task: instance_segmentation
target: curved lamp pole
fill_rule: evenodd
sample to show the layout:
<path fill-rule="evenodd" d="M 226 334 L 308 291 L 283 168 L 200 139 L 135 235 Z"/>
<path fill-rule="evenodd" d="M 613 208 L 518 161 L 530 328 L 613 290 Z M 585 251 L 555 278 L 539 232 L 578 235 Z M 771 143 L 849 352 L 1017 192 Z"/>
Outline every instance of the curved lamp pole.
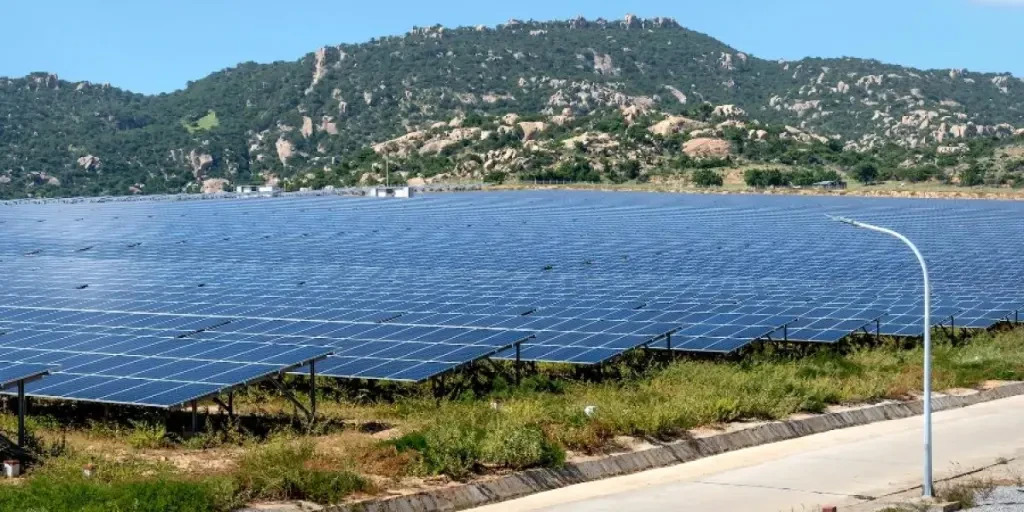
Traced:
<path fill-rule="evenodd" d="M 861 222 L 845 217 L 827 216 L 832 220 L 860 228 L 878 232 L 897 238 L 904 243 L 912 250 L 920 265 L 923 273 L 924 295 L 923 331 L 924 345 L 924 374 L 923 378 L 924 406 L 924 472 L 923 495 L 927 497 L 934 497 L 932 471 L 932 428 L 931 415 L 932 411 L 931 398 L 931 386 L 932 382 L 931 373 L 931 345 L 930 332 L 931 328 L 930 313 L 930 285 L 926 262 L 919 250 L 908 238 L 892 230 Z"/>

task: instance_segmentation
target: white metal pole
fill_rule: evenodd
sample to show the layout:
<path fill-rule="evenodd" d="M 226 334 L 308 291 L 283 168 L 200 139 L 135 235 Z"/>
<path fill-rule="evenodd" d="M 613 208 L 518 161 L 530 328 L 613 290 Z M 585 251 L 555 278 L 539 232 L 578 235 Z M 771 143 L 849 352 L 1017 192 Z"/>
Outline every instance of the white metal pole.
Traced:
<path fill-rule="evenodd" d="M 927 265 L 924 258 L 916 246 L 905 236 L 892 230 L 847 218 L 829 216 L 833 220 L 849 224 L 856 227 L 887 234 L 900 240 L 910 248 L 919 262 L 923 275 L 924 297 L 923 328 L 924 350 L 923 400 L 924 404 L 924 472 L 923 497 L 934 497 L 933 486 L 932 461 L 932 423 L 931 419 L 932 411 L 931 399 L 932 391 L 932 375 L 931 340 L 930 333 L 931 329 L 930 312 L 930 285 Z"/>

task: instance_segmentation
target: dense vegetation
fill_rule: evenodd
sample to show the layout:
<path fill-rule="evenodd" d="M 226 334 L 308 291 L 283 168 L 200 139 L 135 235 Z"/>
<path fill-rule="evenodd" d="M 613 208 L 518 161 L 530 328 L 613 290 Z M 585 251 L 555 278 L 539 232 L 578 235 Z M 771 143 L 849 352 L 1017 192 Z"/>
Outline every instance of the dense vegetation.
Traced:
<path fill-rule="evenodd" d="M 904 147 L 929 147 L 937 142 L 937 128 L 952 138 L 952 125 L 963 125 L 957 137 L 1004 138 L 1024 122 L 1024 84 L 1011 76 L 953 71 L 922 71 L 860 59 L 807 59 L 791 62 L 766 61 L 740 52 L 667 19 L 629 21 L 510 22 L 497 28 L 417 29 L 405 35 L 325 48 L 294 62 L 246 63 L 214 73 L 170 94 L 143 96 L 105 85 L 66 82 L 45 73 L 0 81 L 0 197 L 150 193 L 198 190 L 205 179 L 220 178 L 239 184 L 327 171 L 335 174 L 320 183 L 362 183 L 378 170 L 366 162 L 365 146 L 463 115 L 467 127 L 513 111 L 525 121 L 544 120 L 567 111 L 577 118 L 596 118 L 595 130 L 613 132 L 629 127 L 608 113 L 631 107 L 653 115 L 686 113 L 711 122 L 717 105 L 733 105 L 777 136 L 787 125 L 836 138 L 828 144 L 834 153 L 848 143 L 877 150 L 890 141 Z M 572 157 L 537 161 L 522 178 L 618 181 L 637 179 L 640 169 L 606 167 Z M 795 165 L 813 158 L 790 145 L 745 143 L 736 147 L 745 159 Z M 406 176 L 451 173 L 454 164 L 443 154 L 406 163 Z M 516 132 L 505 132 L 474 146 L 474 150 L 514 148 L 523 142 Z M 990 182 L 1002 169 L 967 170 L 964 182 Z M 910 173 L 916 179 L 932 169 Z M 920 117 L 927 128 L 915 128 Z"/>

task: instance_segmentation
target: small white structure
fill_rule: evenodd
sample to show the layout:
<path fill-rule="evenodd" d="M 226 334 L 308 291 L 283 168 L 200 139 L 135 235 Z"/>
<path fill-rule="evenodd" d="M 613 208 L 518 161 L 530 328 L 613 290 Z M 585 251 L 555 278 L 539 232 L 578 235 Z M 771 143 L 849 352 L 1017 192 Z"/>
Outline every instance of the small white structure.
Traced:
<path fill-rule="evenodd" d="M 11 459 L 13 460 L 7 460 L 3 462 L 4 474 L 6 478 L 17 478 L 20 474 L 21 470 L 20 461 Z"/>
<path fill-rule="evenodd" d="M 403 186 L 401 187 L 380 187 L 370 188 L 367 194 L 369 197 L 386 198 L 410 198 L 413 196 L 413 192 L 411 188 L 407 186 Z"/>
<path fill-rule="evenodd" d="M 252 185 L 240 185 L 236 187 L 236 193 L 239 195 L 249 197 L 275 197 L 281 194 L 281 188 L 276 186 L 260 185 L 262 186 Z"/>
<path fill-rule="evenodd" d="M 281 191 L 281 188 L 276 186 L 265 185 L 259 187 L 258 191 L 261 196 L 268 197 L 274 197 L 280 195 Z"/>

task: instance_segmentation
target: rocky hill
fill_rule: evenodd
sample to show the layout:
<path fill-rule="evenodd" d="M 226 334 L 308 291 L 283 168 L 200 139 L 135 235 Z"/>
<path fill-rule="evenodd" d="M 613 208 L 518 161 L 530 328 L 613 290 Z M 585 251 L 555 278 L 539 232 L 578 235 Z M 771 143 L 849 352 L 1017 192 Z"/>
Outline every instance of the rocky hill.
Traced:
<path fill-rule="evenodd" d="M 231 184 L 281 180 L 290 186 L 372 182 L 381 176 L 386 156 L 398 175 L 415 180 L 458 176 L 547 177 L 596 180 L 642 180 L 661 174 L 747 163 L 827 167 L 847 171 L 869 159 L 887 176 L 901 169 L 937 166 L 948 181 L 967 168 L 1000 182 L 1017 170 L 982 162 L 999 142 L 1024 135 L 1024 81 L 1007 74 L 986 74 L 957 70 L 919 70 L 857 58 L 766 61 L 681 26 L 669 18 L 619 20 L 511 21 L 498 27 L 416 28 L 406 35 L 322 48 L 295 62 L 247 63 L 215 73 L 171 94 L 144 97 L 106 85 L 67 82 L 47 73 L 0 80 L 0 197 L 212 191 Z"/>

